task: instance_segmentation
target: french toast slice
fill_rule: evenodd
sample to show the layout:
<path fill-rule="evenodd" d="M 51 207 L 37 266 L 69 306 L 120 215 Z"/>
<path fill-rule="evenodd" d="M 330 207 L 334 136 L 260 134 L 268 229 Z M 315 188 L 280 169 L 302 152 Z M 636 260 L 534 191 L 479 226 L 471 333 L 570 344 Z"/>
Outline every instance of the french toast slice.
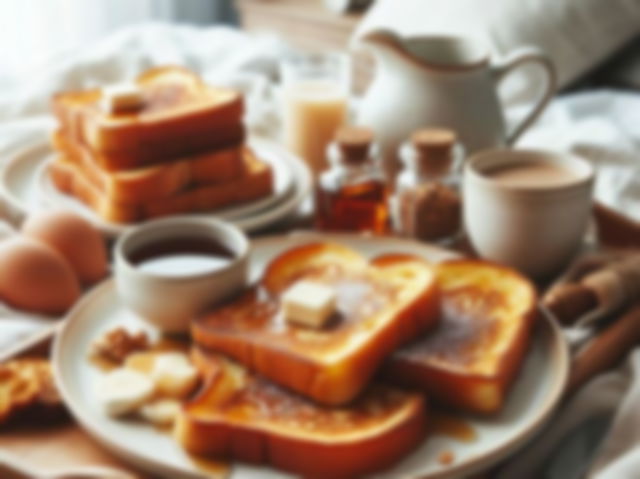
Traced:
<path fill-rule="evenodd" d="M 183 407 L 176 420 L 174 434 L 178 442 L 191 454 L 269 465 L 305 477 L 328 478 L 358 477 L 388 468 L 417 446 L 425 436 L 427 417 L 423 395 L 403 391 L 389 386 L 373 384 L 350 407 L 336 408 L 324 407 L 279 387 L 231 360 L 194 348 L 192 359 L 204 378 L 204 386 L 197 396 Z"/>
<path fill-rule="evenodd" d="M 524 359 L 537 315 L 537 294 L 531 282 L 515 271 L 502 266 L 475 260 L 457 260 L 437 265 L 437 272 L 441 295 L 441 319 L 434 331 L 394 353 L 386 362 L 382 369 L 382 377 L 396 384 L 426 391 L 437 402 L 466 412 L 487 414 L 499 411 Z"/>
<path fill-rule="evenodd" d="M 135 80 L 143 91 L 144 103 L 139 111 L 114 114 L 106 113 L 101 106 L 102 91 L 98 89 L 81 91 L 62 92 L 55 95 L 52 101 L 52 109 L 65 133 L 77 141 L 85 144 L 94 152 L 106 153 L 101 158 L 126 158 L 136 162 L 116 165 L 101 165 L 111 169 L 124 169 L 151 163 L 166 158 L 195 153 L 216 147 L 229 146 L 240 143 L 244 137 L 242 122 L 244 108 L 242 95 L 234 90 L 207 86 L 197 75 L 181 67 L 170 66 L 150 69 Z"/>
<path fill-rule="evenodd" d="M 163 198 L 149 200 L 136 204 L 115 202 L 92 183 L 82 172 L 74 162 L 61 155 L 49 164 L 49 173 L 52 181 L 57 189 L 81 201 L 93 210 L 104 220 L 116 223 L 130 223 L 156 217 L 182 213 L 208 211 L 258 199 L 269 195 L 273 190 L 273 172 L 270 165 L 259 160 L 249 149 L 245 149 L 243 159 L 245 172 L 241 177 L 224 183 L 199 185 Z"/>
<path fill-rule="evenodd" d="M 245 173 L 245 164 L 243 160 L 244 147 L 234 147 L 222 150 L 218 150 L 184 158 L 169 163 L 115 172 L 110 172 L 101 168 L 89 149 L 69 138 L 59 129 L 52 136 L 52 143 L 55 150 L 59 152 L 68 160 L 74 163 L 87 180 L 115 203 L 132 203 L 137 204 L 149 200 L 167 197 L 194 184 L 220 183 L 239 178 Z"/>
<path fill-rule="evenodd" d="M 229 137 L 224 132 L 218 137 L 219 131 L 214 134 L 207 134 L 198 139 L 194 139 L 189 146 L 182 142 L 177 142 L 164 148 L 160 153 L 152 149 L 136 151 L 123 151 L 106 153 L 92 150 L 84 143 L 78 140 L 62 128 L 58 130 L 67 142 L 66 147 L 72 146 L 76 151 L 81 148 L 96 166 L 107 172 L 113 173 L 141 169 L 146 167 L 167 165 L 184 158 L 204 156 L 217 152 L 244 148 L 245 132 L 243 125 L 236 125 L 228 129 Z M 63 151 L 61 142 L 56 142 L 55 133 L 52 139 L 52 146 L 56 149 Z M 72 151 L 70 147 L 66 151 Z"/>
<path fill-rule="evenodd" d="M 314 243 L 293 248 L 274 259 L 267 268 L 262 281 L 231 302 L 196 319 L 191 326 L 192 338 L 200 346 L 226 354 L 277 383 L 323 404 L 338 405 L 348 403 L 362 392 L 384 358 L 397 348 L 433 327 L 437 319 L 438 297 L 434 271 L 431 265 L 415 256 L 388 255 L 369 262 L 357 252 L 335 243 Z M 327 325 L 319 330 L 285 322 L 281 309 L 281 295 L 294 281 L 309 280 L 328 286 L 336 292 L 336 312 Z"/>

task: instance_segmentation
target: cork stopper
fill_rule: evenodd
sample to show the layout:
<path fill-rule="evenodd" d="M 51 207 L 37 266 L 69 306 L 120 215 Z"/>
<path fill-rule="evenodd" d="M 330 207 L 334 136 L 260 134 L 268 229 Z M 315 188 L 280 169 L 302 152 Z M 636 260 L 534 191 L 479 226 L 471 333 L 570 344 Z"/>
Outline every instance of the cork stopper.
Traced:
<path fill-rule="evenodd" d="M 441 128 L 428 128 L 415 131 L 411 137 L 411 143 L 416 152 L 418 166 L 422 172 L 431 175 L 439 175 L 447 173 L 451 167 L 453 159 L 453 148 L 457 140 L 456 135 L 452 130 Z"/>
<path fill-rule="evenodd" d="M 337 133 L 335 139 L 338 148 L 342 156 L 343 161 L 353 164 L 363 162 L 367 160 L 369 156 L 370 147 L 374 140 L 374 135 L 371 129 L 360 127 L 350 127 L 342 127 Z"/>

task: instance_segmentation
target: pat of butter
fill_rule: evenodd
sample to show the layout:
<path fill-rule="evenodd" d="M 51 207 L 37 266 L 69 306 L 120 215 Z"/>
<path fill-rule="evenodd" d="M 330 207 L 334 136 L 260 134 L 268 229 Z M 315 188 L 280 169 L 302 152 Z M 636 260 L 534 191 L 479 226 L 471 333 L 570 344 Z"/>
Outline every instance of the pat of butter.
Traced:
<path fill-rule="evenodd" d="M 143 90 L 134 83 L 123 83 L 121 84 L 111 85 L 102 89 L 102 103 L 104 110 L 110 113 L 129 112 L 139 110 L 144 104 Z"/>
<path fill-rule="evenodd" d="M 329 287 L 315 282 L 302 280 L 295 283 L 282 295 L 282 308 L 286 321 L 314 328 L 321 328 L 336 310 L 336 295 L 334 290 Z"/>

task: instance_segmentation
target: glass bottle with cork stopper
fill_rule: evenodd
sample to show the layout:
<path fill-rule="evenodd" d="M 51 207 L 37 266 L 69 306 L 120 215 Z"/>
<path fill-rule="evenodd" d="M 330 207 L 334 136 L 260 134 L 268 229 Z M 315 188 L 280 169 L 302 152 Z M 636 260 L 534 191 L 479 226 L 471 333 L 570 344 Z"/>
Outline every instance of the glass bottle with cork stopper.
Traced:
<path fill-rule="evenodd" d="M 401 234 L 422 240 L 444 242 L 452 240 L 459 234 L 461 227 L 461 200 L 459 192 L 459 179 L 456 171 L 463 156 L 462 146 L 458 144 L 455 132 L 447 129 L 435 128 L 417 130 L 407 142 L 402 145 L 400 151 L 400 159 L 405 167 L 397 179 L 395 195 L 393 199 L 394 219 L 395 228 Z"/>
<path fill-rule="evenodd" d="M 321 230 L 338 231 L 366 231 L 382 234 L 388 231 L 388 194 L 383 172 L 379 163 L 379 155 L 372 130 L 359 127 L 343 127 L 337 133 L 335 139 L 326 150 L 331 167 L 319 176 L 316 192 L 316 227 Z"/>

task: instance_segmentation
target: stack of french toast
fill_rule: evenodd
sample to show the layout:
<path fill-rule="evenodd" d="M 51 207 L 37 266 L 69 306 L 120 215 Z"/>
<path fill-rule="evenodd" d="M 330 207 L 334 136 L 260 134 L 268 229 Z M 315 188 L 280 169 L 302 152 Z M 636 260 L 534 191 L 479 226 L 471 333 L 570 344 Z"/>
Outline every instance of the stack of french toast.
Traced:
<path fill-rule="evenodd" d="M 218 209 L 235 204 L 254 200 L 269 195 L 273 187 L 273 173 L 270 165 L 259 159 L 245 143 L 245 129 L 243 123 L 243 97 L 236 91 L 208 86 L 194 73 L 179 67 L 162 67 L 149 70 L 138 77 L 134 83 L 98 89 L 58 93 L 53 99 L 53 110 L 60 128 L 52 134 L 52 143 L 57 155 L 49 168 L 49 174 L 58 189 L 80 200 L 109 222 L 128 223 L 165 215 Z"/>
<path fill-rule="evenodd" d="M 269 263 L 260 281 L 228 302 L 194 320 L 192 360 L 204 380 L 200 391 L 179 411 L 174 430 L 177 439 L 189 453 L 270 465 L 306 477 L 353 477 L 384 470 L 401 459 L 425 439 L 432 403 L 472 414 L 491 414 L 500 411 L 524 358 L 536 315 L 536 291 L 529 281 L 510 269 L 481 261 L 461 260 L 434 265 L 406 254 L 389 254 L 369 260 L 350 248 L 334 243 L 312 243 L 286 251 Z"/>

